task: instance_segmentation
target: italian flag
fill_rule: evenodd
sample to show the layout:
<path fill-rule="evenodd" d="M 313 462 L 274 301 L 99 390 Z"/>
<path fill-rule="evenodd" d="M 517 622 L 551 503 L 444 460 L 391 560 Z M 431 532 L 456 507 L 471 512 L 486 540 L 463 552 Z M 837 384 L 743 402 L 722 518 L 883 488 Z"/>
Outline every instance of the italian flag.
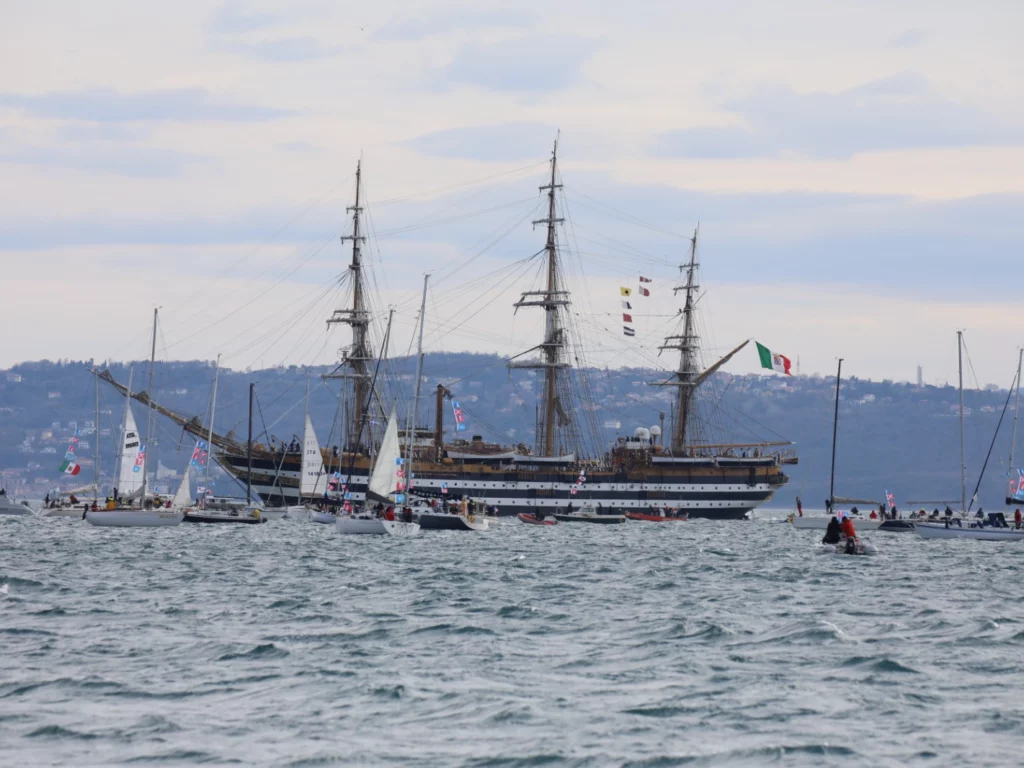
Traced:
<path fill-rule="evenodd" d="M 762 344 L 755 342 L 758 352 L 762 368 L 776 371 L 787 375 L 791 375 L 791 362 L 789 358 L 779 353 L 774 353 Z"/>

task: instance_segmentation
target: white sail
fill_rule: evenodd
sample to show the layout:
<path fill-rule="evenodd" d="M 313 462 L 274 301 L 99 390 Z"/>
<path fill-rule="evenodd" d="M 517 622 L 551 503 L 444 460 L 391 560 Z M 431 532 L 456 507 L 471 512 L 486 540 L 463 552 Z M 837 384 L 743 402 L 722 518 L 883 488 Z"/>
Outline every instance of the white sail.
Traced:
<path fill-rule="evenodd" d="M 190 465 L 186 467 L 184 475 L 172 501 L 172 508 L 179 509 L 185 508 L 191 504 L 192 500 L 190 489 Z"/>
<path fill-rule="evenodd" d="M 400 462 L 401 450 L 398 436 L 397 417 L 393 407 L 368 485 L 368 491 L 380 497 L 387 497 L 395 492 L 401 482 L 404 487 L 404 467 Z"/>
<path fill-rule="evenodd" d="M 126 404 L 126 412 L 121 454 L 118 484 L 118 493 L 123 496 L 129 496 L 142 489 L 143 474 L 145 470 L 145 457 L 139 458 L 140 450 L 140 439 L 130 405 Z"/>
<path fill-rule="evenodd" d="M 319 444 L 310 419 L 307 413 L 304 427 L 301 469 L 300 492 L 301 496 L 308 496 L 316 494 L 323 494 L 326 488 L 326 480 L 322 455 Z"/>

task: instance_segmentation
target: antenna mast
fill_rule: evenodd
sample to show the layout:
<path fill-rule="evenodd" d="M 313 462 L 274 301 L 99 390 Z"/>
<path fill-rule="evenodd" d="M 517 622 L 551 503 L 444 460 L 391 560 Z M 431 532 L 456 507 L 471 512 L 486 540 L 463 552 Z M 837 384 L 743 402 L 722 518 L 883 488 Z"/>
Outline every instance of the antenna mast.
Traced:
<path fill-rule="evenodd" d="M 350 348 L 339 352 L 339 368 L 346 367 L 350 370 L 346 373 L 335 372 L 324 376 L 328 378 L 352 379 L 354 383 L 354 399 L 347 428 L 348 438 L 347 443 L 353 453 L 358 452 L 362 423 L 366 416 L 365 405 L 367 401 L 368 365 L 373 359 L 370 353 L 367 338 L 369 315 L 365 305 L 365 288 L 362 270 L 361 246 L 367 239 L 361 233 L 360 220 L 363 209 L 361 205 L 361 160 L 357 162 L 354 205 L 345 209 L 352 214 L 353 227 L 352 234 L 341 237 L 341 242 L 352 241 L 351 263 L 348 268 L 352 287 L 352 308 L 335 310 L 326 324 L 346 324 L 352 327 L 352 343 Z"/>
<path fill-rule="evenodd" d="M 680 266 L 680 271 L 686 271 L 686 283 L 673 289 L 674 293 L 686 290 L 686 299 L 682 312 L 684 321 L 682 335 L 667 336 L 660 350 L 673 349 L 680 351 L 679 365 L 674 378 L 664 383 L 665 386 L 673 386 L 678 388 L 674 413 L 671 449 L 673 454 L 679 455 L 683 452 L 687 437 L 687 430 L 692 412 L 694 394 L 698 384 L 697 379 L 699 375 L 697 355 L 699 348 L 699 337 L 695 334 L 694 317 L 696 302 L 696 294 L 699 288 L 696 282 L 696 271 L 699 265 L 696 256 L 699 227 L 691 239 L 690 258 L 688 264 Z"/>
<path fill-rule="evenodd" d="M 557 183 L 557 149 L 558 141 L 556 137 L 551 158 L 551 172 L 550 183 L 538 189 L 548 192 L 548 213 L 546 218 L 534 221 L 534 225 L 547 224 L 547 238 L 545 248 L 547 263 L 546 290 L 524 292 L 514 307 L 538 306 L 545 310 L 545 337 L 543 343 L 536 348 L 541 351 L 540 359 L 509 363 L 509 368 L 534 369 L 544 370 L 545 378 L 541 423 L 537 433 L 537 449 L 541 456 L 551 456 L 555 454 L 555 421 L 561 411 L 557 391 L 557 379 L 559 370 L 569 367 L 564 355 L 565 343 L 564 334 L 558 308 L 569 305 L 569 292 L 560 289 L 558 278 L 558 252 L 556 234 L 556 225 L 565 219 L 557 217 L 556 204 L 556 190 L 563 186 Z"/>

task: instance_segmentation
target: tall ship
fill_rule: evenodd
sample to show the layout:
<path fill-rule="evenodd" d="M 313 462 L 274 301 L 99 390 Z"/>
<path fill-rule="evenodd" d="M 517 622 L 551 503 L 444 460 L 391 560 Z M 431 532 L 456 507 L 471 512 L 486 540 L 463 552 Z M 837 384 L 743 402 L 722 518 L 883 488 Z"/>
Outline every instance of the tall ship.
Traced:
<path fill-rule="evenodd" d="M 538 288 L 523 292 L 512 308 L 543 312 L 544 336 L 536 346 L 508 359 L 508 369 L 534 371 L 537 392 L 535 445 L 486 443 L 481 438 L 445 440 L 445 411 L 453 395 L 443 383 L 435 389 L 433 427 L 414 427 L 413 489 L 432 496 L 479 499 L 503 516 L 592 505 L 600 511 L 643 512 L 673 508 L 694 518 L 743 519 L 789 480 L 784 469 L 798 460 L 788 442 L 731 443 L 713 439 L 715 397 L 701 398 L 701 388 L 747 341 L 704 369 L 696 314 L 700 295 L 697 231 L 690 240 L 688 258 L 679 268 L 681 280 L 672 290 L 685 297 L 675 333 L 666 337 L 659 351 L 678 354 L 678 365 L 660 381 L 650 383 L 673 391 L 670 424 L 638 428 L 602 451 L 594 411 L 577 405 L 590 400 L 586 370 L 569 362 L 582 359 L 574 350 L 581 336 L 573 326 L 572 302 L 562 265 L 557 191 L 561 190 L 556 142 L 550 161 L 550 176 L 540 190 L 546 198 L 543 217 L 533 222 L 547 232 L 543 248 L 536 253 L 543 274 Z M 273 444 L 242 442 L 212 430 L 198 418 L 186 416 L 154 402 L 153 408 L 202 441 L 209 437 L 218 462 L 243 484 L 250 477 L 253 489 L 269 504 L 293 505 L 327 499 L 364 500 L 372 456 L 380 437 L 376 432 L 396 398 L 384 395 L 385 384 L 376 375 L 386 338 L 374 349 L 371 340 L 372 321 L 363 254 L 364 234 L 360 163 L 357 167 L 351 233 L 341 240 L 351 244 L 351 258 L 344 275 L 351 303 L 333 312 L 326 322 L 350 327 L 351 342 L 325 380 L 340 383 L 339 414 L 331 431 L 340 437 L 338 448 L 321 449 L 315 482 L 302 478 L 313 463 L 302 460 L 309 441 Z M 127 390 L 104 371 L 100 376 L 124 394 Z M 146 392 L 131 395 L 149 404 Z"/>

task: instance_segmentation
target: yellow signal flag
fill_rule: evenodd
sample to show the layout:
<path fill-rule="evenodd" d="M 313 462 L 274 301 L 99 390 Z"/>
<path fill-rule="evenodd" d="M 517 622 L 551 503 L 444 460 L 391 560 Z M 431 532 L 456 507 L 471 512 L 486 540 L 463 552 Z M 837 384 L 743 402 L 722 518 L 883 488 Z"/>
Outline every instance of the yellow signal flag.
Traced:
<path fill-rule="evenodd" d="M 620 287 L 620 292 L 621 296 L 627 297 L 631 296 L 632 290 L 627 287 Z"/>

